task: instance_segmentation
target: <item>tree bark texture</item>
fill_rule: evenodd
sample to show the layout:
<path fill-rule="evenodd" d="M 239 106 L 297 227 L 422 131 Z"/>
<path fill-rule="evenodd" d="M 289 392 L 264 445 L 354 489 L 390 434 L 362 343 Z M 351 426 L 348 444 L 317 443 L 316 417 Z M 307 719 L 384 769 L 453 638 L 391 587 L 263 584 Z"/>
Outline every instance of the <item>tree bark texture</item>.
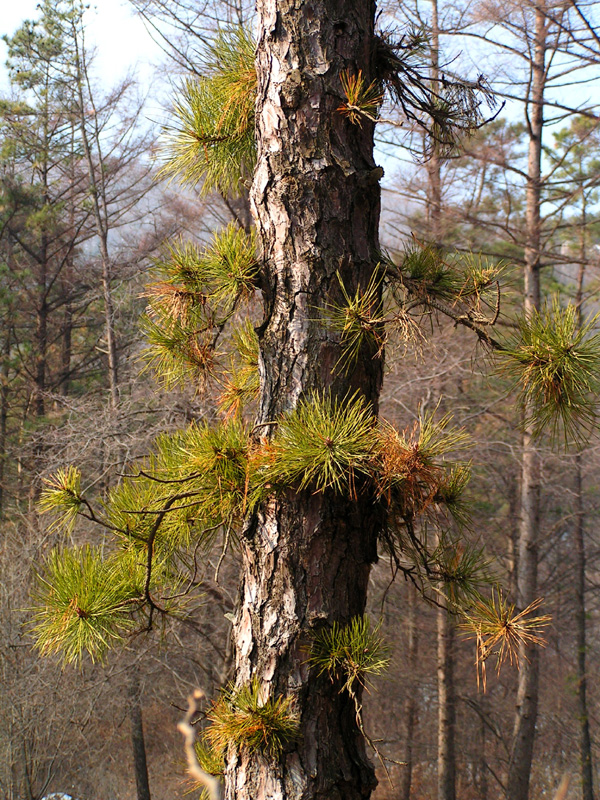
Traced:
<path fill-rule="evenodd" d="M 545 61 L 546 55 L 547 19 L 543 5 L 536 6 L 534 35 L 530 101 L 526 104 L 526 116 L 529 134 L 528 170 L 526 194 L 526 217 L 527 235 L 525 251 L 524 290 L 524 311 L 528 316 L 540 308 L 541 200 L 541 168 L 544 95 L 546 78 Z M 533 424 L 527 422 L 523 436 L 523 454 L 521 480 L 521 494 L 518 543 L 517 604 L 521 611 L 537 598 L 538 546 L 540 519 L 540 459 L 533 433 Z M 536 647 L 526 648 L 521 646 L 519 656 L 520 664 L 513 736 L 507 783 L 507 797 L 511 800 L 528 800 L 537 716 L 539 687 L 539 653 Z M 532 416 L 532 408 L 525 407 L 525 419 Z"/>
<path fill-rule="evenodd" d="M 367 285 L 377 263 L 380 177 L 373 160 L 373 124 L 353 125 L 337 110 L 344 97 L 340 79 L 341 71 L 362 72 L 367 84 L 373 79 L 372 51 L 375 4 L 367 0 L 260 0 L 257 63 L 258 85 L 257 116 L 258 161 L 251 196 L 263 261 L 262 286 L 267 314 L 259 331 L 261 394 L 258 423 L 271 422 L 315 391 L 343 399 L 358 390 L 377 412 L 383 361 L 366 348 L 350 371 L 334 370 L 341 355 L 339 335 L 326 327 L 322 313 L 328 303 L 342 302 L 340 279 L 350 294 Z M 240 604 L 234 625 L 236 683 L 241 686 L 256 677 L 266 696 L 293 695 L 300 718 L 300 736 L 276 759 L 231 747 L 226 765 L 226 800 L 356 800 L 369 797 L 375 785 L 374 770 L 367 758 L 352 699 L 335 683 L 308 663 L 313 632 L 336 621 L 343 624 L 364 612 L 370 567 L 375 560 L 381 513 L 364 490 L 356 501 L 329 491 L 315 495 L 310 489 L 271 499 L 245 525 L 243 536 L 243 573 Z M 261 435 L 270 435 L 271 426 L 260 428 Z"/>

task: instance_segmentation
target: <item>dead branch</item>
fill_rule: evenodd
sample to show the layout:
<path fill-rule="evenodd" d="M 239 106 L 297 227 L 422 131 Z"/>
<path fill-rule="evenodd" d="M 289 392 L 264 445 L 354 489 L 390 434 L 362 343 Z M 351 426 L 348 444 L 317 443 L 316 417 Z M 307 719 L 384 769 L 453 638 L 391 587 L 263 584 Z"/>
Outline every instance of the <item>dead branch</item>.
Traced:
<path fill-rule="evenodd" d="M 178 730 L 185 736 L 184 746 L 188 767 L 188 773 L 204 787 L 208 792 L 211 800 L 221 800 L 221 785 L 219 779 L 203 770 L 200 765 L 197 758 L 194 746 L 195 740 L 195 730 L 191 724 L 192 719 L 197 710 L 198 701 L 204 697 L 204 693 L 197 688 L 188 698 L 188 709 L 183 721 L 178 724 Z"/>

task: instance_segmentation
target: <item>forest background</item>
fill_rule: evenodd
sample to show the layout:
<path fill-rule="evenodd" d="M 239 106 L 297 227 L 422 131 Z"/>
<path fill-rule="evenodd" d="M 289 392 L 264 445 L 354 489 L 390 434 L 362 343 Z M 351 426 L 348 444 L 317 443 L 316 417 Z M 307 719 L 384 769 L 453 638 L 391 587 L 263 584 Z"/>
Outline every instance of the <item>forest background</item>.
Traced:
<path fill-rule="evenodd" d="M 143 753 L 154 798 L 181 796 L 189 789 L 177 726 L 189 689 L 201 685 L 211 699 L 227 675 L 229 621 L 236 602 L 236 556 L 220 546 L 198 566 L 193 595 L 184 619 L 167 620 L 162 631 L 139 636 L 101 665 L 63 666 L 33 650 L 28 624 L 31 593 L 41 561 L 62 536 L 37 511 L 44 478 L 75 462 L 93 493 L 105 497 L 135 457 L 146 455 L 156 434 L 217 416 L 218 390 L 203 391 L 193 380 L 167 391 L 155 382 L 140 357 L 146 345 L 139 324 L 149 274 L 166 241 L 179 236 L 202 244 L 222 222 L 249 226 L 247 202 L 160 181 L 160 128 L 144 105 L 148 89 L 131 78 L 110 87 L 89 60 L 83 85 L 85 120 L 66 114 L 61 48 L 40 49 L 33 61 L 26 26 L 8 39 L 10 85 L 0 103 L 1 215 L 0 553 L 2 578 L 1 601 L 0 793 L 8 799 L 37 799 L 59 790 L 80 798 L 134 797 Z M 539 258 L 544 296 L 574 299 L 583 316 L 597 310 L 599 135 L 597 106 L 599 45 L 594 2 L 567 20 L 562 4 L 545 3 L 544 66 L 539 132 L 532 114 L 536 50 L 535 3 L 382 5 L 381 25 L 426 31 L 425 63 L 433 80 L 460 73 L 476 83 L 483 72 L 496 98 L 507 103 L 453 153 L 432 153 L 421 126 L 384 107 L 378 127 L 379 162 L 384 165 L 382 242 L 390 253 L 402 253 L 411 238 L 463 254 L 481 253 L 503 265 L 503 307 L 517 311 L 524 293 L 522 273 L 530 232 L 531 140 L 539 140 Z M 409 581 L 391 581 L 391 564 L 383 556 L 373 573 L 370 610 L 389 646 L 391 669 L 374 681 L 365 699 L 365 725 L 383 758 L 376 798 L 486 799 L 506 796 L 519 670 L 513 664 L 497 675 L 489 663 L 486 692 L 474 663 L 475 649 L 440 607 L 418 605 Z M 570 777 L 569 797 L 592 798 L 597 776 L 598 677 L 597 538 L 597 446 L 594 436 L 583 446 L 561 451 L 545 440 L 539 446 L 542 500 L 535 557 L 539 593 L 552 620 L 540 658 L 539 708 L 531 775 L 531 797 L 552 797 L 564 775 Z M 381 410 L 400 428 L 412 425 L 419 411 L 449 412 L 473 436 L 470 534 L 513 599 L 517 590 L 522 450 L 521 418 L 510 381 L 490 373 L 483 349 L 454 324 L 433 321 L 430 342 L 396 346 L 403 357 L 391 359 Z M 183 78 L 201 71 L 217 28 L 252 23 L 251 10 L 241 5 L 135 1 L 136 9 L 166 53 L 164 62 L 175 93 Z M 57 4 L 42 3 L 37 15 L 51 19 Z M 77 529 L 70 539 L 88 542 L 91 532 Z"/>

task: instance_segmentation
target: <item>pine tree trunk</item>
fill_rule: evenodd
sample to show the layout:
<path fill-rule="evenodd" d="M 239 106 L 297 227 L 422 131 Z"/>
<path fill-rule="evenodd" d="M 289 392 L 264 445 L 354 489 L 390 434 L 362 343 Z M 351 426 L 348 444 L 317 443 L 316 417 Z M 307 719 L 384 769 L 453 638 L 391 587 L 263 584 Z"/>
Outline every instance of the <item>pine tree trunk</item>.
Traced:
<path fill-rule="evenodd" d="M 539 6 L 535 12 L 534 51 L 532 65 L 531 101 L 528 107 L 529 137 L 528 172 L 526 195 L 526 211 L 527 241 L 525 249 L 524 291 L 524 313 L 529 315 L 540 308 L 541 194 L 541 167 L 544 93 L 546 76 L 545 65 L 547 24 L 544 8 Z M 533 423 L 527 422 L 524 430 L 518 551 L 517 606 L 522 610 L 537 598 L 538 547 L 540 516 L 540 459 L 533 435 Z M 528 800 L 538 706 L 539 680 L 539 650 L 534 647 L 525 649 L 520 647 L 520 664 L 515 718 L 507 784 L 507 796 L 512 800 Z M 525 419 L 532 417 L 532 409 L 525 407 Z"/>
<path fill-rule="evenodd" d="M 333 372 L 341 353 L 338 335 L 325 327 L 319 308 L 342 299 L 338 274 L 350 294 L 369 283 L 378 251 L 379 176 L 373 160 L 373 126 L 366 118 L 361 126 L 353 125 L 336 110 L 344 98 L 340 81 L 341 71 L 362 72 L 368 84 L 373 78 L 371 60 L 375 5 L 369 0 L 315 0 L 303 3 L 259 0 L 258 81 L 257 123 L 258 163 L 252 190 L 253 211 L 262 248 L 266 319 L 259 331 L 262 390 L 258 423 L 273 421 L 312 392 L 325 392 L 341 399 L 358 389 L 377 411 L 383 364 L 369 352 L 360 352 L 355 368 Z M 353 702 L 346 692 L 307 663 L 313 632 L 336 621 L 343 623 L 364 612 L 371 564 L 376 560 L 376 541 L 381 514 L 365 492 L 355 500 L 332 493 L 290 492 L 270 501 L 244 526 L 241 599 L 234 626 L 236 684 L 245 684 L 255 677 L 270 696 L 293 695 L 300 715 L 300 737 L 277 759 L 230 748 L 226 772 L 226 800 L 356 800 L 369 797 L 376 782 L 357 721 Z M 267 436 L 271 427 L 262 427 L 260 434 Z"/>

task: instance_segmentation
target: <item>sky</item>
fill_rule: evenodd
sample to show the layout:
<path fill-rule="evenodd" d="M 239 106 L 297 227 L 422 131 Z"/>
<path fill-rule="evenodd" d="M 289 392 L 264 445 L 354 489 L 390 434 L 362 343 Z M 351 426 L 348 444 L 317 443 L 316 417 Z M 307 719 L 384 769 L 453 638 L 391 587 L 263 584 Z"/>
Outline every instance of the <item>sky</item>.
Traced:
<path fill-rule="evenodd" d="M 99 0 L 90 4 L 87 20 L 87 33 L 90 45 L 95 45 L 98 51 L 94 71 L 97 76 L 102 78 L 103 86 L 109 87 L 119 82 L 131 68 L 135 68 L 142 84 L 147 84 L 151 79 L 153 69 L 152 65 L 161 59 L 161 50 L 150 36 L 141 20 L 132 13 L 130 4 L 125 0 Z M 0 0 L 0 34 L 12 35 L 25 19 L 33 19 L 37 17 L 36 6 L 40 0 Z M 0 88 L 7 88 L 5 64 L 7 52 L 5 44 L 0 41 Z"/>

